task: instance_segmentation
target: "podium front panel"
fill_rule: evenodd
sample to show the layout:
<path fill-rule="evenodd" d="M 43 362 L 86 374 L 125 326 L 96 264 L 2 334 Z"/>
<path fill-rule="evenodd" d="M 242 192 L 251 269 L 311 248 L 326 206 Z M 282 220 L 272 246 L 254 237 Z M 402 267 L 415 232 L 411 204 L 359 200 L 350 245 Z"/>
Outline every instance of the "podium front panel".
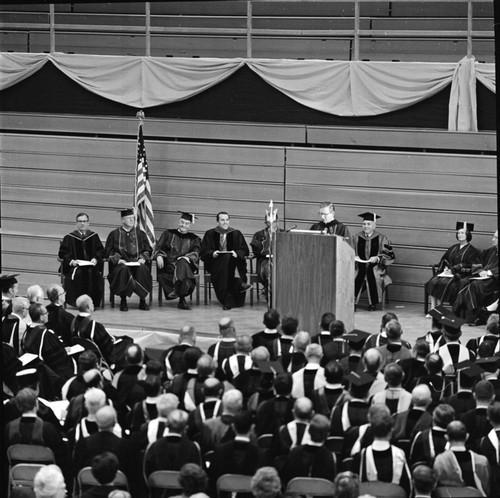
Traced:
<path fill-rule="evenodd" d="M 354 329 L 354 251 L 341 237 L 319 234 L 277 232 L 274 240 L 273 275 L 273 306 L 282 316 L 293 316 L 299 319 L 299 329 L 309 331 L 313 336 L 319 329 L 319 323 L 322 313 L 333 312 L 338 319 L 343 321 L 347 331 Z"/>

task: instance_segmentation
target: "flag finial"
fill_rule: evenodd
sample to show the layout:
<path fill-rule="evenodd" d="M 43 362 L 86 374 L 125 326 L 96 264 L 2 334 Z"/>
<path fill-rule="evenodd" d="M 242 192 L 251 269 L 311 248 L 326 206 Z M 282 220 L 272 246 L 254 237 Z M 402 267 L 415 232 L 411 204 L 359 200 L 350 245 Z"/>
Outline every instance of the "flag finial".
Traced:
<path fill-rule="evenodd" d="M 143 110 L 142 109 L 136 113 L 136 117 L 140 122 L 141 125 L 144 122 L 145 118 L 145 114 Z"/>

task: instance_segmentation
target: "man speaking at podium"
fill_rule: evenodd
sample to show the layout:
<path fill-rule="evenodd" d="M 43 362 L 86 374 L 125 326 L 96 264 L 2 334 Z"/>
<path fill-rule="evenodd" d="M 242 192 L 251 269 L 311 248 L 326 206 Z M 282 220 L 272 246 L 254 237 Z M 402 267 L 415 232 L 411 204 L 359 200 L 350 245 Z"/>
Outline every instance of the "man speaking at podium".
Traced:
<path fill-rule="evenodd" d="M 335 207 L 333 203 L 334 202 L 326 201 L 320 204 L 319 214 L 322 220 L 311 226 L 310 230 L 320 231 L 326 234 L 333 235 L 337 235 L 343 237 L 351 245 L 351 238 L 349 230 L 344 224 L 335 219 Z"/>

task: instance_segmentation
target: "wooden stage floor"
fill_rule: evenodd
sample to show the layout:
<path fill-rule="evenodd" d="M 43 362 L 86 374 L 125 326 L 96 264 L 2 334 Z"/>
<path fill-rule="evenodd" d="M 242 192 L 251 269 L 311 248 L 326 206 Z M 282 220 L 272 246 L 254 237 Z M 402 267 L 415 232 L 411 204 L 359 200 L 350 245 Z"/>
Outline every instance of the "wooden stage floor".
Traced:
<path fill-rule="evenodd" d="M 177 343 L 178 331 L 185 324 L 193 325 L 197 333 L 197 345 L 204 351 L 218 338 L 218 321 L 225 316 L 230 316 L 234 321 L 237 334 L 253 334 L 263 329 L 262 319 L 267 307 L 265 300 L 256 301 L 250 306 L 248 296 L 245 307 L 224 311 L 215 298 L 206 306 L 201 299 L 200 305 L 192 304 L 192 310 L 188 311 L 177 309 L 177 301 L 163 301 L 163 306 L 159 307 L 155 296 L 150 311 L 142 311 L 138 309 L 138 299 L 133 297 L 129 301 L 129 312 L 121 312 L 117 302 L 114 309 L 107 302 L 104 309 L 95 310 L 94 318 L 104 324 L 110 333 L 116 336 L 128 335 L 143 347 L 158 350 L 167 348 Z M 431 320 L 425 317 L 422 304 L 390 302 L 385 311 L 395 312 L 403 328 L 403 337 L 413 344 L 416 338 L 423 335 L 430 329 Z M 355 314 L 355 328 L 372 333 L 378 333 L 383 310 L 370 312 L 361 304 Z M 485 327 L 471 327 L 464 324 L 462 340 L 464 344 L 470 337 L 476 337 L 484 333 Z M 319 329 L 308 332 L 317 333 Z M 71 312 L 77 312 L 68 307 Z"/>

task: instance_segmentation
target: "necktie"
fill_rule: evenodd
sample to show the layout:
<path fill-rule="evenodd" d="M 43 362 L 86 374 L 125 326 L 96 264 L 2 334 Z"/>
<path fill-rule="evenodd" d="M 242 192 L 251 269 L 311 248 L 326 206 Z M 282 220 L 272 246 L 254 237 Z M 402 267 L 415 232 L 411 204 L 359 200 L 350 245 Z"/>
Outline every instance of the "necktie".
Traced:
<path fill-rule="evenodd" d="M 221 233 L 220 236 L 220 247 L 222 251 L 226 251 L 227 250 L 226 237 L 227 234 L 223 233 Z"/>

